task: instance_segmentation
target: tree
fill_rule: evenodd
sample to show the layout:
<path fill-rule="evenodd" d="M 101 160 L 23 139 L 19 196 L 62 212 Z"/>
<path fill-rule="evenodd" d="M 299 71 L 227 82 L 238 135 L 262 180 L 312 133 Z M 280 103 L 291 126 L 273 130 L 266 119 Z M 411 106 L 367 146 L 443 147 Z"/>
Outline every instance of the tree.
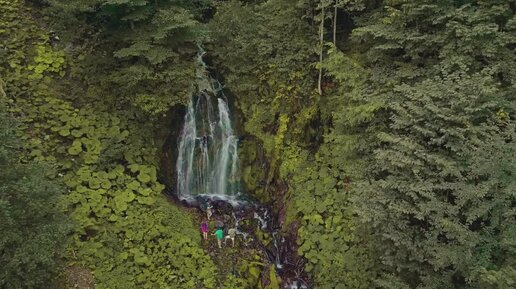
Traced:
<path fill-rule="evenodd" d="M 84 79 L 92 91 L 101 87 L 116 94 L 115 105 L 127 103 L 138 107 L 151 114 L 165 113 L 174 104 L 185 103 L 191 93 L 191 86 L 189 80 L 195 77 L 195 67 L 194 56 L 197 50 L 196 42 L 202 42 L 203 34 L 199 21 L 209 3 L 203 0 L 198 1 L 166 0 L 135 0 L 113 1 L 108 0 L 74 1 L 53 0 L 51 10 L 61 22 L 69 21 L 70 15 L 74 15 L 79 24 L 90 28 L 81 35 L 74 35 L 74 41 L 86 46 L 93 44 L 92 55 L 78 55 L 84 65 L 97 73 L 97 77 L 90 76 Z M 85 39 L 90 39 L 93 35 L 99 40 L 86 42 Z"/>
<path fill-rule="evenodd" d="M 515 233 L 514 192 L 514 122 L 513 118 L 515 71 L 509 64 L 516 61 L 513 51 L 515 31 L 513 1 L 472 2 L 468 1 L 385 1 L 379 4 L 370 4 L 364 13 L 356 16 L 357 27 L 352 34 L 347 52 L 334 51 L 325 63 L 326 71 L 341 85 L 328 104 L 341 104 L 333 118 L 334 130 L 326 137 L 326 141 L 342 145 L 341 165 L 354 180 L 352 184 L 358 213 L 375 237 L 380 258 L 376 267 L 383 271 L 376 284 L 383 288 L 482 288 L 490 279 L 492 288 L 510 288 L 514 283 L 514 251 L 505 240 Z M 353 159 L 360 160 L 358 164 L 348 164 Z"/>
<path fill-rule="evenodd" d="M 326 13 L 325 15 L 326 8 L 329 4 L 325 2 L 330 2 L 328 1 L 324 1 L 320 4 L 320 8 L 321 14 L 320 12 L 319 27 L 319 65 L 318 80 L 318 84 L 317 88 L 319 95 L 323 95 L 322 86 L 323 68 L 322 66 L 324 50 L 324 38 L 325 30 L 324 25 L 326 18 Z"/>

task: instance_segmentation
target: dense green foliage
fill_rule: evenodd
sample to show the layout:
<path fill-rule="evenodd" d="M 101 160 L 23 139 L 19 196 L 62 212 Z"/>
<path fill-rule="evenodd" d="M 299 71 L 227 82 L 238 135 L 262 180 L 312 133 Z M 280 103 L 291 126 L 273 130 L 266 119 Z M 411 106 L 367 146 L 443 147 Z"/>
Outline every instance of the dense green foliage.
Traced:
<path fill-rule="evenodd" d="M 199 246 L 200 239 L 192 219 L 187 213 L 167 203 L 161 193 L 164 186 L 157 181 L 156 164 L 156 150 L 158 145 L 152 140 L 154 128 L 137 109 L 121 104 L 124 113 L 104 104 L 115 100 L 100 95 L 86 94 L 74 86 L 74 74 L 85 75 L 90 64 L 73 63 L 65 51 L 51 44 L 50 37 L 35 25 L 21 1 L 3 1 L 1 19 L 2 41 L 8 49 L 1 67 L 9 109 L 22 123 L 18 129 L 24 132 L 23 141 L 28 148 L 29 159 L 40 161 L 51 161 L 57 164 L 57 172 L 47 171 L 53 178 L 62 179 L 70 192 L 62 199 L 58 208 L 49 202 L 39 214 L 34 214 L 35 218 L 62 207 L 74 222 L 75 226 L 67 253 L 68 263 L 84 266 L 92 270 L 97 288 L 132 288 L 136 285 L 142 288 L 163 288 L 167 286 L 179 288 L 215 287 L 217 279 L 213 263 Z M 51 270 L 53 266 L 47 266 L 27 257 L 18 262 L 36 262 L 25 268 L 14 268 L 17 278 L 24 278 L 23 270 L 41 265 Z M 36 234 L 47 227 L 34 228 L 41 221 L 23 228 Z M 20 188 L 20 193 L 26 193 L 32 187 Z M 45 190 L 41 194 L 52 192 L 54 188 L 47 185 L 49 191 Z M 34 182 L 43 182 L 36 174 Z M 101 77 L 105 75 L 93 75 L 88 78 Z M 22 15 L 19 21 L 11 20 Z M 71 91 L 71 95 L 62 92 Z M 48 250 L 49 255 L 55 251 Z"/>
<path fill-rule="evenodd" d="M 310 142 L 319 133 L 309 126 L 316 115 L 314 104 L 318 98 L 314 90 L 313 71 L 306 67 L 312 60 L 312 49 L 316 41 L 313 28 L 303 17 L 304 10 L 296 5 L 296 1 L 269 1 L 254 5 L 250 4 L 246 5 L 237 1 L 229 1 L 217 7 L 217 13 L 209 26 L 212 40 L 209 44 L 213 52 L 217 66 L 225 78 L 225 83 L 232 93 L 238 96 L 236 105 L 241 111 L 244 118 L 244 132 L 257 138 L 271 164 L 265 177 L 255 157 L 244 157 L 245 166 L 244 171 L 250 181 L 246 182 L 248 186 L 253 186 L 252 182 L 265 178 L 268 187 L 277 172 L 282 161 L 289 158 L 290 152 L 295 153 L 299 150 L 296 143 L 286 144 L 286 134 L 292 135 L 291 139 L 301 139 L 304 147 L 311 146 Z M 262 188 L 256 188 L 255 194 L 268 198 Z"/>
<path fill-rule="evenodd" d="M 42 232 L 41 222 L 64 211 L 76 223 L 65 255 L 70 265 L 80 265 L 92 271 L 97 288 L 255 288 L 278 288 L 283 281 L 273 264 L 253 256 L 238 262 L 236 274 L 226 274 L 200 246 L 200 240 L 191 214 L 165 201 L 157 163 L 167 112 L 186 102 L 194 84 L 197 43 L 206 47 L 209 63 L 222 76 L 242 139 L 240 147 L 244 185 L 249 193 L 273 206 L 284 234 L 294 233 L 303 267 L 315 288 L 471 288 L 512 288 L 516 287 L 515 107 L 516 83 L 516 1 L 512 0 L 309 0 L 226 1 L 138 0 L 62 0 L 36 1 L 40 8 L 29 7 L 21 1 L 0 0 L 0 95 L 20 124 L 17 128 L 25 148 L 16 153 L 2 134 L 0 160 L 13 168 L 3 175 L 1 203 L 2 224 L 36 221 L 22 228 L 9 225 L 9 246 L 25 254 L 5 274 L 11 288 L 38 287 L 20 278 L 21 264 L 44 264 L 50 274 L 36 276 L 29 282 L 41 282 L 55 271 L 55 256 L 63 253 L 55 242 L 65 229 L 60 222 L 47 222 L 56 229 Z M 51 234 L 41 243 L 21 243 L 27 234 Z M 34 16 L 51 26 L 59 38 L 36 24 Z M 1 133 L 13 134 L 3 115 Z M 56 165 L 42 174 L 38 161 Z M 53 207 L 60 194 L 62 182 L 69 192 Z M 43 248 L 51 248 L 36 257 L 33 253 Z M 26 211 L 18 210 L 27 197 Z M 271 240 L 259 234 L 265 246 Z M 8 244 L 1 238 L 0 250 Z"/>
<path fill-rule="evenodd" d="M 60 198 L 64 192 L 64 188 L 48 178 L 49 173 L 54 169 L 48 164 L 32 162 L 22 164 L 18 162 L 21 155 L 22 146 L 15 133 L 16 126 L 14 120 L 6 113 L 5 105 L 0 105 L 0 232 L 0 260 L 2 267 L 0 274 L 0 288 L 41 288 L 54 283 L 53 277 L 61 270 L 61 253 L 66 244 L 66 235 L 69 228 L 67 220 L 55 210 Z"/>
<path fill-rule="evenodd" d="M 54 283 L 54 279 L 60 271 L 63 251 L 66 246 L 70 222 L 56 209 L 65 190 L 61 181 L 55 180 L 55 166 L 51 162 L 41 162 L 37 160 L 28 160 L 25 151 L 27 144 L 18 134 L 23 125 L 13 118 L 12 114 L 7 111 L 7 95 L 22 95 L 28 88 L 28 82 L 36 83 L 40 81 L 41 70 L 49 69 L 57 73 L 60 66 L 46 59 L 49 52 L 39 47 L 34 52 L 37 57 L 33 65 L 25 67 L 26 80 L 20 82 L 16 89 L 10 86 L 13 77 L 5 77 L 8 75 L 19 74 L 24 64 L 23 42 L 33 40 L 27 35 L 35 32 L 18 20 L 19 7 L 11 1 L 0 1 L 0 38 L 3 47 L 0 51 L 2 62 L 0 66 L 0 232 L 0 260 L 2 264 L 0 272 L 0 288 L 42 288 Z M 7 35 L 18 35 L 18 39 L 14 40 Z M 6 73 L 7 68 L 12 73 Z"/>
<path fill-rule="evenodd" d="M 514 244 L 511 240 L 516 232 L 514 205 L 514 171 L 515 129 L 511 119 L 514 112 L 515 73 L 513 64 L 516 60 L 513 49 L 515 44 L 514 6 L 504 1 L 469 3 L 422 1 L 387 1 L 384 5 L 370 8 L 359 20 L 359 27 L 354 30 L 349 41 L 350 52 L 333 51 L 326 65 L 329 74 L 342 84 L 333 102 L 344 99 L 346 103 L 334 118 L 335 129 L 328 137 L 337 145 L 342 142 L 357 144 L 341 154 L 360 157 L 363 167 L 356 167 L 355 197 L 362 221 L 375 233 L 382 271 L 377 284 L 386 288 L 504 288 L 514 287 Z M 353 163 L 348 163 L 349 170 L 353 171 Z M 341 67 L 354 67 L 345 72 Z"/>
<path fill-rule="evenodd" d="M 246 119 L 245 130 L 262 141 L 272 163 L 267 180 L 287 181 L 290 187 L 291 202 L 287 221 L 301 220 L 299 235 L 299 252 L 309 261 L 305 269 L 313 274 L 316 284 L 322 288 L 485 288 L 510 288 L 516 284 L 514 278 L 514 189 L 514 77 L 515 1 L 292 1 L 277 20 L 274 13 L 260 14 L 272 7 L 280 8 L 286 1 L 270 1 L 245 5 L 230 0 L 213 20 L 215 35 L 221 32 L 215 51 L 221 50 L 220 63 L 229 88 L 237 93 L 240 107 Z M 314 70 L 307 69 L 323 53 L 323 97 L 314 96 Z M 284 94 L 279 83 L 297 67 L 303 68 L 298 82 L 291 86 L 291 94 Z M 317 137 L 306 125 L 316 120 L 324 134 L 323 145 L 317 148 Z M 339 32 L 332 39 L 335 10 L 349 26 L 350 36 L 337 21 Z M 321 50 L 314 37 L 323 18 L 323 42 L 333 42 Z M 281 23 L 289 23 L 312 33 L 300 36 L 294 28 L 270 29 Z M 295 105 L 295 99 L 303 99 L 304 108 Z M 226 25 L 236 20 L 241 26 Z"/>
<path fill-rule="evenodd" d="M 163 0 L 143 1 L 139 0 L 113 1 L 104 0 L 84 1 L 52 0 L 51 15 L 59 19 L 56 27 L 66 40 L 73 42 L 76 46 L 73 53 L 81 62 L 83 69 L 74 73 L 83 80 L 92 98 L 106 90 L 113 92 L 113 96 L 105 100 L 108 105 L 120 107 L 120 104 L 132 104 L 151 114 L 165 113 L 175 103 L 184 103 L 191 92 L 191 80 L 194 76 L 194 68 L 192 58 L 196 51 L 194 41 L 201 40 L 203 33 L 196 18 L 200 17 L 206 5 L 203 0 L 191 1 L 179 0 L 175 1 Z M 81 29 L 71 31 L 72 25 Z M 80 73 L 87 70 L 87 75 Z"/>
<path fill-rule="evenodd" d="M 316 94 L 315 70 L 317 35 L 318 14 L 313 14 L 317 6 L 297 1 L 269 1 L 253 5 L 244 5 L 235 0 L 221 6 L 210 25 L 215 37 L 213 51 L 218 56 L 216 60 L 230 90 L 238 96 L 238 106 L 245 118 L 245 132 L 254 136 L 263 144 L 264 152 L 270 161 L 268 174 L 261 176 L 260 163 L 255 154 L 247 153 L 254 147 L 244 145 L 244 161 L 248 165 L 244 172 L 244 181 L 248 187 L 263 198 L 277 200 L 288 205 L 287 224 L 300 222 L 301 227 L 298 233 L 299 254 L 308 260 L 305 270 L 315 277 L 317 286 L 324 288 L 370 288 L 373 277 L 371 253 L 360 237 L 364 231 L 359 228 L 350 200 L 350 195 L 342 190 L 346 180 L 346 174 L 335 158 L 342 157 L 332 153 L 334 148 L 325 145 L 315 156 L 325 127 L 321 126 L 332 111 L 320 112 L 320 103 L 327 100 Z M 286 181 L 291 188 L 286 195 L 277 195 L 275 187 Z M 260 177 L 266 179 L 266 188 L 255 187 L 254 182 L 258 182 Z"/>

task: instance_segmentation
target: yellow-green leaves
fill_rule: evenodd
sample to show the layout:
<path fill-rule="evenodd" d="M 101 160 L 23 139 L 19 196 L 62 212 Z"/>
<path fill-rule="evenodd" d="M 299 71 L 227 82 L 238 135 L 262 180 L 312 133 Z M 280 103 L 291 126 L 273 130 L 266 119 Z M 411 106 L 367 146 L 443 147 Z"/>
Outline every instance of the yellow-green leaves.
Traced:
<path fill-rule="evenodd" d="M 33 71 L 33 74 L 29 76 L 29 79 L 41 79 L 47 73 L 55 73 L 61 76 L 64 76 L 64 70 L 63 70 L 65 62 L 64 53 L 61 51 L 56 51 L 47 45 L 43 44 L 36 47 L 36 55 L 34 59 L 34 63 L 28 66 L 29 70 Z"/>
<path fill-rule="evenodd" d="M 134 164 L 130 165 L 129 167 L 132 173 L 138 173 L 137 178 L 141 183 L 145 183 L 154 182 L 157 180 L 156 171 L 155 167 L 142 165 Z"/>
<path fill-rule="evenodd" d="M 77 155 L 82 152 L 82 145 L 81 141 L 76 139 L 76 140 L 73 141 L 72 146 L 71 145 L 68 149 L 68 153 L 71 155 Z"/>

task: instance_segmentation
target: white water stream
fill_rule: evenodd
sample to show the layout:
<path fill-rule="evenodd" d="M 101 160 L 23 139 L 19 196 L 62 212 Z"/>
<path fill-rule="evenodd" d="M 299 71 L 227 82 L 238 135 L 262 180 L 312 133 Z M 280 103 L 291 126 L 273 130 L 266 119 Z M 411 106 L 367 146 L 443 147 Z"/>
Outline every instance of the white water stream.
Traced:
<path fill-rule="evenodd" d="M 176 165 L 177 175 L 177 194 L 180 199 L 189 201 L 201 196 L 235 202 L 240 193 L 240 178 L 238 152 L 238 139 L 234 134 L 231 121 L 231 115 L 226 98 L 222 92 L 220 83 L 210 76 L 203 58 L 204 53 L 201 48 L 198 58 L 197 83 L 198 92 L 191 97 L 184 120 L 184 125 L 180 136 L 178 157 Z"/>

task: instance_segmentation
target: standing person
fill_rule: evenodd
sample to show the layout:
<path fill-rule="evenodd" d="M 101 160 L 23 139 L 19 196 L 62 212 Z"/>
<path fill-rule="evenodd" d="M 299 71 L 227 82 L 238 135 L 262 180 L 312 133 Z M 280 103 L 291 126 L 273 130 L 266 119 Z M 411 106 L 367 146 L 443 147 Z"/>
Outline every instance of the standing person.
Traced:
<path fill-rule="evenodd" d="M 213 209 L 212 205 L 208 202 L 206 210 L 207 215 L 207 219 L 210 220 L 210 219 L 213 214 L 212 209 Z"/>
<path fill-rule="evenodd" d="M 208 234 L 209 230 L 208 226 L 208 222 L 205 218 L 201 224 L 201 227 L 200 227 L 203 237 L 204 240 L 207 240 L 208 238 Z"/>
<path fill-rule="evenodd" d="M 222 240 L 224 237 L 224 233 L 222 229 L 220 228 L 218 228 L 213 235 L 215 235 L 217 240 L 218 246 L 221 250 L 222 246 Z"/>
<path fill-rule="evenodd" d="M 225 245 L 227 240 L 227 239 L 231 239 L 232 243 L 232 247 L 236 246 L 235 245 L 236 230 L 235 228 L 231 228 L 228 230 L 228 234 L 225 238 Z"/>

